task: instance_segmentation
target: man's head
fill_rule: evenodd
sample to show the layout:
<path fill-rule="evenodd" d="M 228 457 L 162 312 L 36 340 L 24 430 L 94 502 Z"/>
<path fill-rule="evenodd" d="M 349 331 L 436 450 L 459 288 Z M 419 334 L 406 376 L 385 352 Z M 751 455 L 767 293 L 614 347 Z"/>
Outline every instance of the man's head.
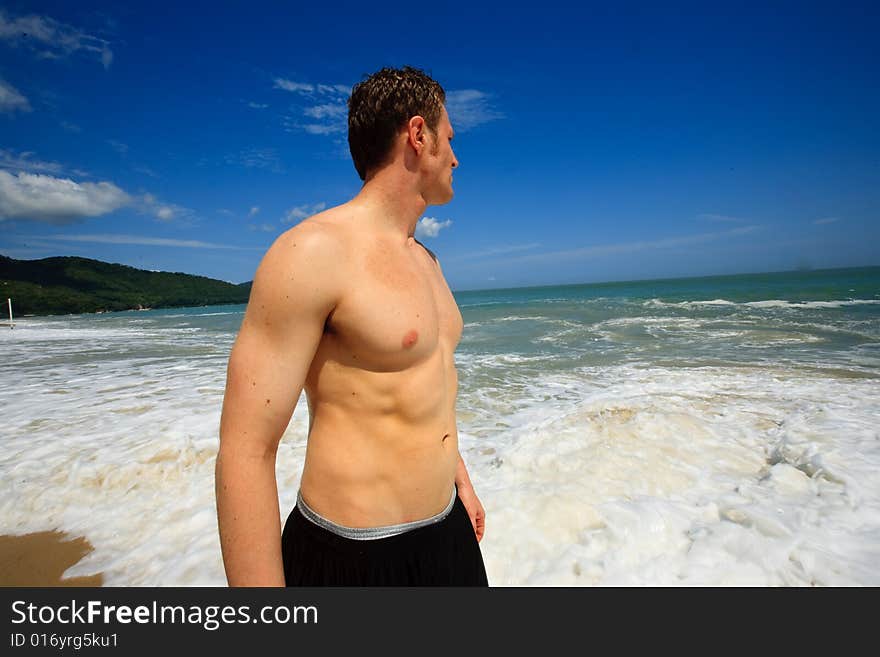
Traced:
<path fill-rule="evenodd" d="M 444 109 L 445 93 L 441 86 L 422 71 L 408 66 L 401 69 L 383 68 L 354 86 L 348 105 L 349 145 L 355 167 L 361 179 L 366 180 L 371 173 L 385 164 L 392 152 L 396 137 L 405 128 L 412 117 L 421 116 L 433 139 L 432 153 L 436 155 L 438 146 L 437 129 L 442 117 L 448 122 Z"/>

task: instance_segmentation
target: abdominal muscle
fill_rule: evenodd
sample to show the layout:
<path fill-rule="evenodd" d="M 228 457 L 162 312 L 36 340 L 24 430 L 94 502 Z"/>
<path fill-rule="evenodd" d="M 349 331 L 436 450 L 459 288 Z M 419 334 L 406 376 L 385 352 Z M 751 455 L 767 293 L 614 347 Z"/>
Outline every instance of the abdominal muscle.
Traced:
<path fill-rule="evenodd" d="M 305 388 L 309 404 L 310 428 L 300 491 L 305 502 L 317 513 L 337 524 L 349 527 L 374 527 L 404 523 L 431 517 L 446 508 L 452 494 L 459 453 L 455 416 L 457 377 L 452 359 L 439 345 L 428 358 L 402 371 L 373 372 L 325 360 L 308 377 Z"/>

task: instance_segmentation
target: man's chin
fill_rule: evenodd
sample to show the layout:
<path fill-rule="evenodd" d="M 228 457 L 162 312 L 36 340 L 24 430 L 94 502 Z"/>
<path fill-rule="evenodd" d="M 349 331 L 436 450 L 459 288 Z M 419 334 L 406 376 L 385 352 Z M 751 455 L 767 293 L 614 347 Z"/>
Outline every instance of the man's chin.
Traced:
<path fill-rule="evenodd" d="M 443 205 L 448 203 L 452 200 L 454 196 L 454 191 L 450 190 L 442 196 L 435 197 L 428 202 L 427 205 Z"/>

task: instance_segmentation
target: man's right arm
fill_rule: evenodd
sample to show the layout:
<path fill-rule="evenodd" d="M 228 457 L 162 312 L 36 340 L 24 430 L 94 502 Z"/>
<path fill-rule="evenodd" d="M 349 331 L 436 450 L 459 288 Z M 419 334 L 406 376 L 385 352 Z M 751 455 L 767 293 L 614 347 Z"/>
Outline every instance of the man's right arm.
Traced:
<path fill-rule="evenodd" d="M 326 319 L 338 301 L 339 286 L 334 272 L 338 272 L 339 245 L 318 226 L 301 224 L 280 237 L 266 253 L 256 273 L 246 312 L 229 360 L 220 429 L 220 446 L 215 468 L 215 485 L 220 541 L 229 586 L 284 586 L 280 516 L 275 469 L 277 446 L 291 418 L 322 335 Z"/>

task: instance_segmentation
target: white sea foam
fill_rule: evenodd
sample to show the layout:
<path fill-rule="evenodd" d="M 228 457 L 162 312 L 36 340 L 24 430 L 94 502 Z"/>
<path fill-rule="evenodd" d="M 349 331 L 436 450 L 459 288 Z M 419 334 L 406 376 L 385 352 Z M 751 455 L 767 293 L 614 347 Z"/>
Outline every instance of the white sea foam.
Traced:
<path fill-rule="evenodd" d="M 737 316 L 721 318 L 703 318 L 655 316 L 614 317 L 589 326 L 590 332 L 607 340 L 625 343 L 631 338 L 625 329 L 642 329 L 648 335 L 665 339 L 673 339 L 677 336 L 690 340 L 697 340 L 701 343 L 710 344 L 715 341 L 726 342 L 740 346 L 764 349 L 786 345 L 822 343 L 829 339 L 821 333 L 829 333 L 873 340 L 878 338 L 876 322 L 845 322 L 839 326 L 809 322 L 778 321 L 774 323 L 764 318 L 749 316 Z M 556 338 L 561 338 L 570 333 L 564 331 L 544 336 L 539 340 L 552 342 Z"/>
<path fill-rule="evenodd" d="M 825 301 L 791 301 L 774 299 L 746 302 L 735 302 L 723 299 L 674 302 L 666 302 L 656 298 L 645 301 L 642 305 L 648 307 L 662 307 L 691 308 L 705 306 L 743 306 L 757 308 L 783 308 L 787 309 L 820 308 L 834 308 L 870 304 L 880 304 L 880 299 L 849 299 Z"/>
<path fill-rule="evenodd" d="M 185 315 L 176 315 L 179 316 L 204 317 L 222 316 L 229 315 L 243 315 L 244 311 L 242 310 L 237 310 L 235 311 L 216 312 L 210 313 L 196 313 Z"/>
<path fill-rule="evenodd" d="M 699 301 L 667 302 L 656 298 L 645 301 L 642 305 L 648 307 L 677 307 L 688 308 L 696 306 L 733 306 L 738 305 L 734 302 L 722 299 Z"/>
<path fill-rule="evenodd" d="M 462 437 L 467 459 L 479 463 L 478 476 L 484 487 L 488 530 L 483 544 L 491 581 L 497 584 L 555 585 L 708 584 L 712 585 L 877 584 L 880 547 L 870 536 L 880 528 L 880 454 L 876 427 L 880 425 L 877 382 L 833 380 L 786 371 L 615 367 L 584 372 L 582 384 L 570 379 L 540 381 L 525 395 L 532 403 L 513 404 L 505 421 L 511 428 Z M 561 387 L 569 397 L 543 394 Z"/>
<path fill-rule="evenodd" d="M 880 304 L 880 300 L 850 299 L 846 300 L 793 302 L 780 300 L 773 300 L 749 302 L 742 305 L 764 308 L 784 308 L 788 309 L 799 308 L 838 308 L 848 306 L 875 304 Z"/>
<path fill-rule="evenodd" d="M 538 315 L 533 316 L 506 316 L 496 318 L 492 321 L 497 322 L 525 321 L 544 321 L 550 319 L 550 318 Z"/>

